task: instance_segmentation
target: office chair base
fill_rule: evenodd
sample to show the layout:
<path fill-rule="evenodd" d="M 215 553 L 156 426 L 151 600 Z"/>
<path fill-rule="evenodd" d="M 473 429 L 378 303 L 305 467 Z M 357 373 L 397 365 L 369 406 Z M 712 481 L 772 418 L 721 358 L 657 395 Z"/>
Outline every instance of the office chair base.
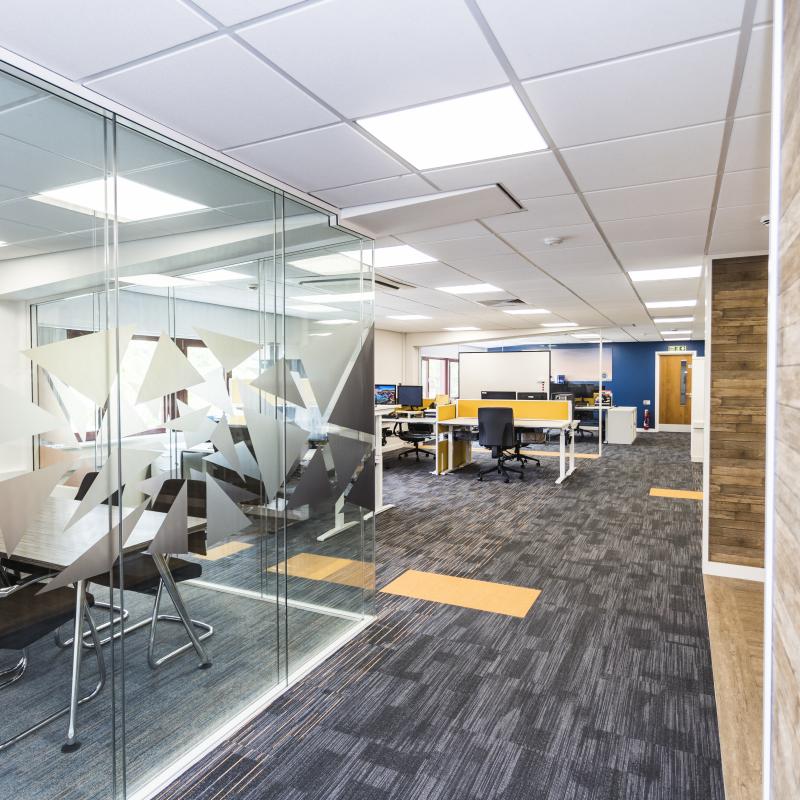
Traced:
<path fill-rule="evenodd" d="M 23 675 L 27 668 L 28 660 L 28 648 L 22 649 L 22 656 L 19 661 L 15 665 L 0 672 L 0 689 L 4 688 L 18 681 Z"/>
<path fill-rule="evenodd" d="M 398 459 L 411 454 L 416 454 L 416 461 L 420 463 L 420 454 L 430 457 L 434 455 L 428 451 L 417 448 L 409 448 L 402 451 L 397 454 Z"/>
<path fill-rule="evenodd" d="M 106 672 L 105 663 L 99 643 L 99 636 L 88 609 L 84 617 L 89 627 L 89 632 L 94 640 L 98 672 L 98 682 L 95 688 L 87 695 L 77 701 L 78 706 L 85 704 L 96 697 L 104 688 L 106 680 Z M 0 753 L 59 718 L 70 713 L 70 706 L 65 707 L 13 737 L 0 743 Z M 65 743 L 61 748 L 62 753 L 68 753 L 76 751 L 80 746 L 80 741 L 74 740 Z"/>
<path fill-rule="evenodd" d="M 480 470 L 477 476 L 477 479 L 482 482 L 484 475 L 490 474 L 495 472 L 503 476 L 505 484 L 506 483 L 510 482 L 510 473 L 518 474 L 521 480 L 524 479 L 524 474 L 521 468 L 506 466 L 504 461 L 502 461 L 497 464 Z"/>

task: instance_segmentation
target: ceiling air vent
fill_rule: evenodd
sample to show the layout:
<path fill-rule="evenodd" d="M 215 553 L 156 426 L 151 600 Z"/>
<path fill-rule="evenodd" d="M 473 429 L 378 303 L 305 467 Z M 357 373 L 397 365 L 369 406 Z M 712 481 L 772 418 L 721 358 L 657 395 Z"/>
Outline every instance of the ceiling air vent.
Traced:
<path fill-rule="evenodd" d="M 328 277 L 321 278 L 310 278 L 298 280 L 298 284 L 302 286 L 313 286 L 321 288 L 335 288 L 342 291 L 361 291 L 360 279 L 351 277 L 344 278 Z M 375 278 L 376 288 L 390 290 L 412 289 L 417 288 L 415 285 L 384 276 L 376 273 Z"/>
<path fill-rule="evenodd" d="M 477 301 L 482 305 L 492 308 L 504 308 L 522 306 L 528 305 L 523 301 L 516 298 L 508 298 L 504 299 L 494 299 Z"/>

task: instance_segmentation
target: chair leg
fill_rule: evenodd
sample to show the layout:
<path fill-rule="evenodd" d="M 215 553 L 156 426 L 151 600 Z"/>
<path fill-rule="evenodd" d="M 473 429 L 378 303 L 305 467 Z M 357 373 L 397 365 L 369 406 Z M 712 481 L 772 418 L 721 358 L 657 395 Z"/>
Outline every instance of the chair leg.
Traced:
<path fill-rule="evenodd" d="M 1 689 L 14 683 L 22 677 L 27 667 L 28 661 L 28 649 L 24 647 L 20 660 L 12 667 L 0 671 L 0 689 Z"/>
<path fill-rule="evenodd" d="M 129 612 L 120 606 L 103 601 L 95 600 L 95 607 L 107 609 L 113 609 L 115 616 L 110 620 L 102 623 L 96 626 L 96 630 L 100 632 L 117 625 L 123 620 L 129 619 Z M 65 649 L 71 646 L 73 641 L 72 636 L 66 639 L 62 639 L 61 629 L 57 629 L 54 634 L 55 645 L 60 648 Z M 91 632 L 87 630 L 83 632 L 84 641 L 83 646 L 90 650 L 94 645 L 86 639 L 91 639 Z M 105 645 L 113 638 L 119 638 L 120 633 L 118 632 L 112 636 L 101 640 L 101 644 Z M 134 628 L 127 628 L 126 633 Z"/>
<path fill-rule="evenodd" d="M 98 671 L 98 682 L 94 689 L 87 695 L 78 700 L 78 705 L 82 705 L 97 697 L 104 687 L 106 680 L 106 670 L 105 663 L 99 643 L 99 637 L 94 623 L 87 609 L 85 617 L 89 630 L 89 634 L 93 639 Z M 0 743 L 0 752 L 4 751 L 19 741 L 34 733 L 50 723 L 70 712 L 71 706 L 66 706 L 48 717 L 9 739 Z M 78 748 L 73 746 L 69 752 Z"/>
<path fill-rule="evenodd" d="M 154 554 L 153 558 L 161 577 L 154 606 L 148 651 L 148 662 L 153 669 L 193 647 L 200 659 L 200 668 L 205 669 L 211 667 L 211 662 L 201 642 L 213 634 L 213 627 L 205 623 L 190 619 L 178 588 L 173 579 L 163 556 Z M 160 658 L 155 660 L 154 651 L 156 630 L 158 621 L 181 622 L 189 638 L 190 642 Z M 162 592 L 162 588 L 166 589 L 177 612 L 177 616 L 171 615 L 162 615 L 158 614 Z M 198 637 L 194 627 L 205 629 L 205 633 Z"/>

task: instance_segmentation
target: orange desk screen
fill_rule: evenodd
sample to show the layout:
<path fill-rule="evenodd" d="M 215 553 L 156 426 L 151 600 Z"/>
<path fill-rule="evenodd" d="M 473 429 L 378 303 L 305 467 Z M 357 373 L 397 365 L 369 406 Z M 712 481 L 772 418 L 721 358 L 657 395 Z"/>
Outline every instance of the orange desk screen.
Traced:
<path fill-rule="evenodd" d="M 553 400 L 466 400 L 459 399 L 457 403 L 457 417 L 477 417 L 479 408 L 490 407 L 499 407 L 512 408 L 515 418 L 526 419 L 570 420 L 569 401 Z"/>

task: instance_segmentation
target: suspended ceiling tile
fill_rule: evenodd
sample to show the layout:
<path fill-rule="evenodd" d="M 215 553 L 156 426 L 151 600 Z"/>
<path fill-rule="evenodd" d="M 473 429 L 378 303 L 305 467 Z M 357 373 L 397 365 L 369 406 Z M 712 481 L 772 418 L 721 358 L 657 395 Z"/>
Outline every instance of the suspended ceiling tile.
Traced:
<path fill-rule="evenodd" d="M 543 198 L 534 198 L 522 201 L 526 210 L 504 215 L 486 218 L 484 222 L 495 231 L 499 233 L 532 229 L 540 229 L 552 226 L 576 225 L 590 222 L 589 216 L 576 194 L 569 194 Z"/>
<path fill-rule="evenodd" d="M 710 253 L 714 254 L 757 251 L 762 252 L 768 250 L 769 228 L 760 223 L 760 218 L 769 214 L 769 206 L 767 202 L 759 205 L 736 206 L 723 208 L 718 208 L 710 248 Z"/>
<path fill-rule="evenodd" d="M 763 114 L 754 116 L 736 118 L 734 121 L 726 163 L 724 167 L 725 171 L 735 171 L 770 167 L 770 114 Z"/>
<path fill-rule="evenodd" d="M 744 116 L 768 112 L 771 108 L 772 39 L 773 29 L 771 25 L 754 28 L 752 32 L 736 108 L 736 116 Z"/>
<path fill-rule="evenodd" d="M 725 116 L 739 34 L 729 34 L 717 38 L 688 44 L 530 81 L 524 87 L 549 132 L 560 148 L 722 120 Z"/>
<path fill-rule="evenodd" d="M 474 220 L 432 228 L 420 231 L 406 233 L 401 235 L 403 241 L 416 247 L 430 243 L 448 241 L 459 239 L 484 236 L 491 236 L 491 232 Z"/>
<path fill-rule="evenodd" d="M 298 0 L 195 0 L 196 4 L 225 26 L 232 26 L 282 9 L 295 4 Z"/>
<path fill-rule="evenodd" d="M 408 174 L 395 177 L 315 192 L 317 196 L 322 200 L 340 208 L 357 205 L 377 203 L 431 194 L 438 191 L 422 178 L 415 174 Z"/>
<path fill-rule="evenodd" d="M 347 125 L 341 124 L 230 150 L 230 155 L 300 189 L 314 191 L 330 187 L 374 180 L 409 173 L 406 168 Z M 334 152 L 337 158 L 330 158 Z"/>
<path fill-rule="evenodd" d="M 517 198 L 534 198 L 568 194 L 573 189 L 553 154 L 549 152 L 541 152 L 428 171 L 423 174 L 442 190 L 452 190 L 495 183 L 500 183 Z"/>
<path fill-rule="evenodd" d="M 771 21 L 773 17 L 773 0 L 757 0 L 756 8 L 754 18 L 754 23 L 757 24 Z"/>
<path fill-rule="evenodd" d="M 684 211 L 710 209 L 715 182 L 715 174 L 699 177 L 639 185 L 591 192 L 586 192 L 585 197 L 598 221 L 626 219 L 676 213 Z"/>
<path fill-rule="evenodd" d="M 3 5 L 3 46 L 69 78 L 74 79 L 100 72 L 213 32 L 216 28 L 179 0 L 146 0 L 136 3 L 110 3 L 103 0 L 85 0 L 78 11 L 74 5 L 56 0 L 42 0 L 33 4 L 27 0 L 6 0 Z"/>
<path fill-rule="evenodd" d="M 705 3 L 694 0 L 674 0 L 668 4 L 655 0 L 639 0 L 621 3 L 599 3 L 594 0 L 574 0 L 568 3 L 536 3 L 529 0 L 479 0 L 477 1 L 519 77 L 524 78 L 550 73 L 736 29 L 741 23 L 743 0 L 727 0 L 721 3 Z"/>
<path fill-rule="evenodd" d="M 463 273 L 443 264 L 434 263 L 418 266 L 406 266 L 389 269 L 379 269 L 380 274 L 386 275 L 397 280 L 425 287 L 435 287 L 445 285 L 454 285 L 460 282 L 467 283 L 467 278 Z"/>
<path fill-rule="evenodd" d="M 662 238 L 700 236 L 705 235 L 708 228 L 709 210 L 698 210 L 679 213 L 604 222 L 602 227 L 607 237 L 612 244 L 625 242 L 644 241 Z"/>
<path fill-rule="evenodd" d="M 705 240 L 705 235 L 699 236 L 662 239 L 647 241 L 620 243 L 614 246 L 615 252 L 626 269 L 641 269 L 686 266 L 694 266 L 702 263 Z"/>
<path fill-rule="evenodd" d="M 512 253 L 511 248 L 492 235 L 425 244 L 425 251 L 428 255 L 447 262 L 450 258 L 492 256 Z"/>
<path fill-rule="evenodd" d="M 730 206 L 749 205 L 756 203 L 769 204 L 770 172 L 768 168 L 724 173 L 717 205 L 721 208 Z"/>
<path fill-rule="evenodd" d="M 501 255 L 493 255 L 481 257 L 476 257 L 470 254 L 465 257 L 449 258 L 448 263 L 466 272 L 498 270 L 507 271 L 514 269 L 522 271 L 530 270 L 536 272 L 535 268 L 523 257 L 514 253 Z"/>
<path fill-rule="evenodd" d="M 192 46 L 89 83 L 91 88 L 170 127 L 218 149 L 225 149 L 335 122 L 337 117 L 229 37 L 223 37 Z"/>
<path fill-rule="evenodd" d="M 525 253 L 536 253 L 553 249 L 552 247 L 544 243 L 544 239 L 550 237 L 560 237 L 564 240 L 557 248 L 562 249 L 587 246 L 601 243 L 601 238 L 596 228 L 592 223 L 583 225 L 561 226 L 552 226 L 542 229 L 510 232 L 503 234 L 505 239 L 514 247 Z"/>
<path fill-rule="evenodd" d="M 700 278 L 679 280 L 646 282 L 637 285 L 637 291 L 645 302 L 656 301 L 667 301 L 691 299 L 696 299 L 700 285 Z M 674 313 L 664 310 L 664 316 L 678 316 L 683 314 Z M 657 317 L 662 311 L 658 310 L 659 314 L 652 314 Z"/>
<path fill-rule="evenodd" d="M 616 188 L 633 185 L 715 174 L 717 169 L 723 128 L 722 122 L 708 124 L 565 149 L 562 154 L 582 190 L 587 191 Z"/>
<path fill-rule="evenodd" d="M 618 271 L 619 268 L 605 244 L 591 246 L 570 248 L 554 247 L 536 253 L 534 260 L 537 265 L 548 270 L 552 267 L 558 267 L 576 265 L 589 265 L 597 267 L 606 267 L 613 271 Z"/>
<path fill-rule="evenodd" d="M 371 0 L 339 0 L 335 2 L 314 3 L 245 28 L 241 32 L 242 37 L 318 96 L 349 118 L 357 118 L 504 84 L 508 79 L 465 4 L 459 0 L 405 0 L 401 3 L 375 2 Z"/>

